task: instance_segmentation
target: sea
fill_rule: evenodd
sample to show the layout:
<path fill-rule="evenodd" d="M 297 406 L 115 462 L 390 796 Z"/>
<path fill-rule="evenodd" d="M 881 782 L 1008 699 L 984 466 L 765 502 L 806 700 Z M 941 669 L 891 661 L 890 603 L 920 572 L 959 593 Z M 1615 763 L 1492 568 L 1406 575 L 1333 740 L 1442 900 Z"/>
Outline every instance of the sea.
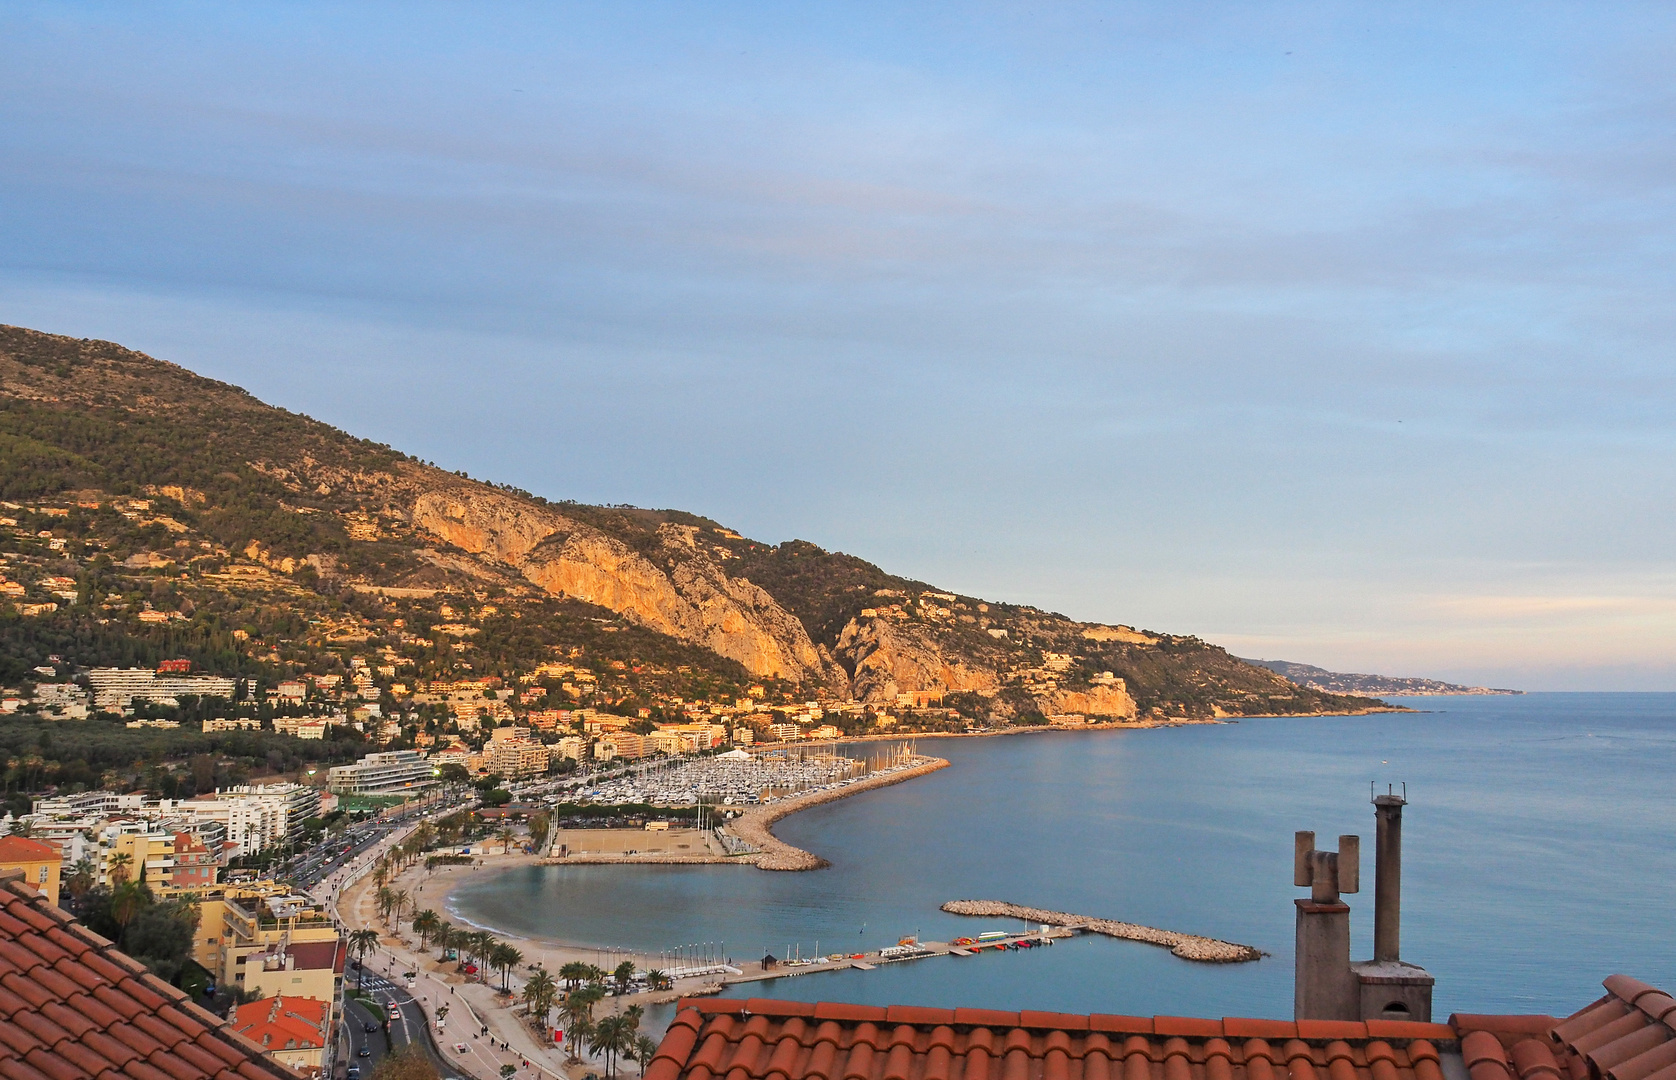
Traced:
<path fill-rule="evenodd" d="M 508 933 L 599 945 L 601 961 L 631 949 L 672 964 L 678 956 L 761 958 L 872 950 L 911 935 L 940 941 L 1023 924 L 941 913 L 948 899 L 990 899 L 1189 932 L 1255 946 L 1267 955 L 1255 962 L 1215 966 L 1185 961 L 1158 947 L 1084 934 L 1046 948 L 787 977 L 734 988 L 730 996 L 1149 1015 L 1291 1017 L 1295 900 L 1308 892 L 1292 887 L 1293 832 L 1312 829 L 1325 850 L 1343 833 L 1362 836 L 1362 892 L 1350 896 L 1353 959 L 1371 957 L 1374 816 L 1369 794 L 1405 787 L 1402 956 L 1436 976 L 1434 1011 L 1571 1013 L 1600 995 L 1602 978 L 1621 971 L 1676 991 L 1676 694 L 1543 694 L 1396 699 L 1416 712 L 1347 717 L 1267 718 L 1149 730 L 1039 733 L 1014 737 L 919 739 L 919 751 L 947 758 L 952 766 L 920 779 L 818 806 L 781 821 L 775 832 L 832 863 L 819 872 L 773 873 L 731 866 L 528 866 L 477 882 L 451 897 L 454 917 Z"/>

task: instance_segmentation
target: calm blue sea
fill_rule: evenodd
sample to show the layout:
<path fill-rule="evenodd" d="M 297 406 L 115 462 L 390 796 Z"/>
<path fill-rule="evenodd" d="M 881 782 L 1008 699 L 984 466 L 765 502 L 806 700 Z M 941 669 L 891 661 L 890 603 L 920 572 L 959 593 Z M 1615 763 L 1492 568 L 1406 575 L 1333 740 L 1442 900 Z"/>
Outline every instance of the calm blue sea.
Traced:
<path fill-rule="evenodd" d="M 1406 783 L 1403 956 L 1437 976 L 1436 1014 L 1464 1011 L 1568 1013 L 1598 996 L 1603 976 L 1622 971 L 1676 989 L 1676 694 L 1532 694 L 1518 697 L 1406 699 L 1420 713 L 1354 717 L 1248 720 L 1235 724 L 1113 733 L 1054 733 L 998 739 L 920 740 L 953 765 L 929 777 L 812 809 L 780 823 L 779 835 L 832 861 L 830 870 L 772 874 L 731 867 L 529 867 L 456 895 L 457 914 L 507 932 L 654 950 L 695 942 L 722 942 L 734 957 L 879 947 L 911 932 L 941 940 L 1005 924 L 942 914 L 938 905 L 954 898 L 998 899 L 1204 934 L 1257 946 L 1273 956 L 1244 965 L 1198 966 L 1157 948 L 1086 935 L 1044 950 L 928 961 L 755 983 L 744 996 L 1091 1012 L 1290 1017 L 1292 989 L 1292 834 L 1312 828 L 1327 848 L 1341 832 L 1363 836 L 1365 892 L 1351 897 L 1355 958 L 1371 954 L 1373 817 L 1368 784 Z"/>

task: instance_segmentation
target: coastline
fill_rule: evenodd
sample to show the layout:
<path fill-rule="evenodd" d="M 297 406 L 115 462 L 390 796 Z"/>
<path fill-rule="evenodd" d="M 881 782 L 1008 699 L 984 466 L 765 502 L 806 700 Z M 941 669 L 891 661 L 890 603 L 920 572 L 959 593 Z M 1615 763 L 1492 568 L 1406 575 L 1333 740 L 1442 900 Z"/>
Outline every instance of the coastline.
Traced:
<path fill-rule="evenodd" d="M 473 926 L 480 925 L 462 915 L 454 895 L 470 883 L 526 865 L 726 865 L 749 866 L 768 871 L 807 871 L 830 867 L 828 860 L 787 843 L 773 834 L 772 826 L 790 815 L 821 804 L 914 779 L 951 765 L 945 758 L 929 758 L 921 765 L 895 773 L 871 776 L 847 787 L 811 793 L 748 809 L 729 824 L 729 832 L 760 849 L 756 852 L 730 856 L 687 854 L 584 854 L 561 858 L 547 855 L 486 856 L 484 863 L 453 872 L 442 901 L 452 917 Z M 828 741 L 825 745 L 927 738 L 983 738 L 1063 732 L 1146 730 L 1194 725 L 1225 724 L 1245 719 L 1322 718 L 1420 711 L 1398 705 L 1352 712 L 1269 714 L 1217 718 L 1126 721 L 1070 726 L 1032 725 L 997 731 L 867 735 Z M 535 938 L 484 925 L 501 935 L 572 958 L 612 947 L 550 937 Z M 804 743 L 771 744 L 771 746 L 811 745 Z"/>

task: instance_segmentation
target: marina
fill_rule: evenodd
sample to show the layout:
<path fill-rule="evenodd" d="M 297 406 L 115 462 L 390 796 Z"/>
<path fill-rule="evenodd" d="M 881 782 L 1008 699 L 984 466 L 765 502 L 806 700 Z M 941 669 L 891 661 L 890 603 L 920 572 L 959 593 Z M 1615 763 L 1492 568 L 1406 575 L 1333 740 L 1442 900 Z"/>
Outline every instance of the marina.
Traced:
<path fill-rule="evenodd" d="M 638 763 L 594 787 L 585 786 L 567 797 L 574 801 L 604 805 L 640 803 L 657 806 L 679 807 L 696 805 L 746 807 L 821 791 L 839 790 L 880 772 L 890 772 L 920 760 L 911 741 L 875 748 L 863 758 L 841 754 L 831 745 L 778 747 L 752 752 L 738 748 L 707 757 L 656 760 Z"/>

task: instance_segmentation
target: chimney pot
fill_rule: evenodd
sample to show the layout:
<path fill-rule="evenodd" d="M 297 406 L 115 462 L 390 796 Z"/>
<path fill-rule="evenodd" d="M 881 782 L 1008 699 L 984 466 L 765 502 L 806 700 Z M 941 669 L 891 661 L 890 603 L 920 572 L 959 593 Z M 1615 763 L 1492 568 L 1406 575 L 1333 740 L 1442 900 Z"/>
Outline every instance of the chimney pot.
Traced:
<path fill-rule="evenodd" d="M 1338 884 L 1338 891 L 1342 893 L 1359 893 L 1359 835 L 1341 835 L 1338 840 L 1337 870 Z"/>
<path fill-rule="evenodd" d="M 1312 857 L 1315 846 L 1315 833 L 1311 831 L 1299 831 L 1295 834 L 1294 887 L 1310 887 L 1314 880 L 1313 861 Z"/>

